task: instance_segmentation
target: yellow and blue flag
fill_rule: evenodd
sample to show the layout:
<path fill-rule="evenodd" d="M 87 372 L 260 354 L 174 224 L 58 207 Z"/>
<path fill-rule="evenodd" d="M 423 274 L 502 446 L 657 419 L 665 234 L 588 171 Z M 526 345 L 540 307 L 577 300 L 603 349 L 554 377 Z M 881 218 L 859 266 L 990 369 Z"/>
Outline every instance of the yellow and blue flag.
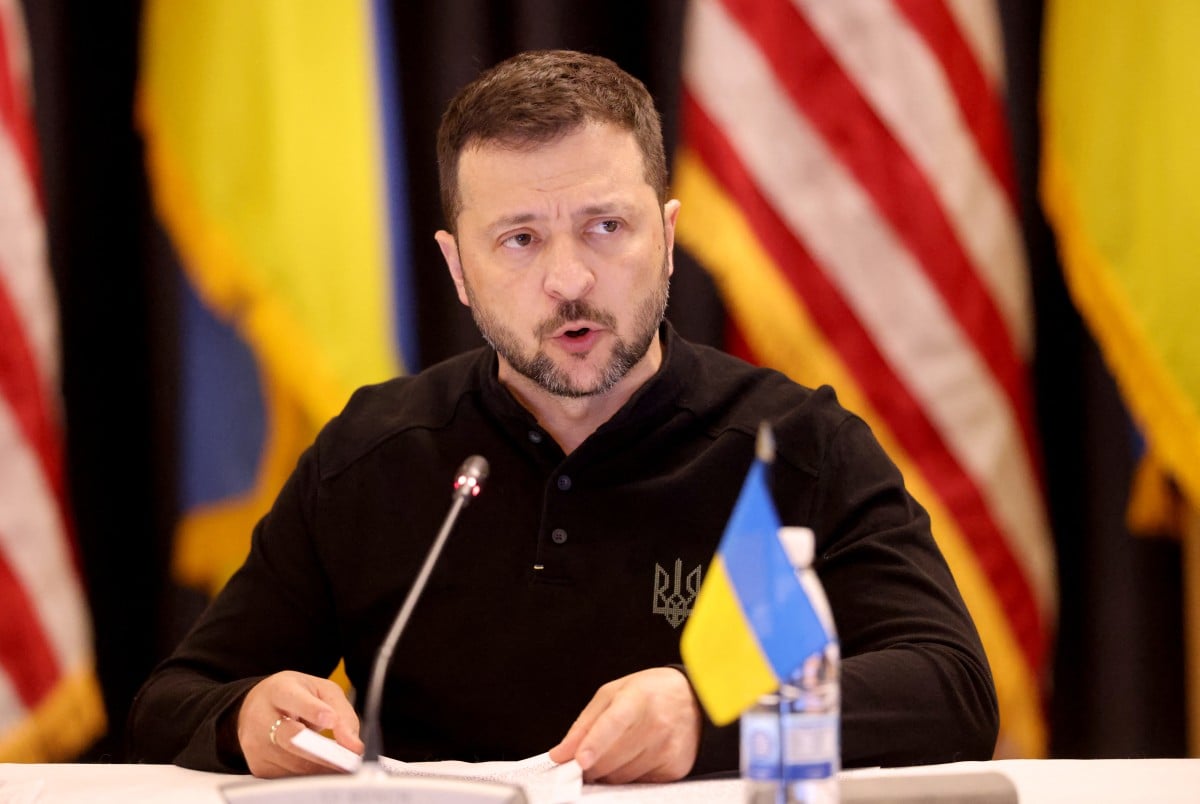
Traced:
<path fill-rule="evenodd" d="M 776 689 L 799 668 L 805 659 L 823 648 L 828 638 L 818 615 L 802 587 L 778 537 L 780 520 L 769 493 L 767 475 L 770 450 L 761 449 L 750 469 L 681 638 L 682 657 L 699 700 L 714 723 L 721 726 L 738 718 L 759 696 Z"/>
<path fill-rule="evenodd" d="M 145 4 L 137 107 L 155 208 L 181 264 L 180 325 L 180 501 L 184 510 L 175 553 L 175 573 L 182 582 L 215 591 L 244 558 L 254 522 L 267 510 L 299 454 L 356 388 L 414 368 L 404 165 L 389 4 L 383 0 L 328 3 L 311 0 L 151 0 Z"/>
<path fill-rule="evenodd" d="M 1200 90 L 1200 54 L 1194 45 L 1200 33 L 1200 6 L 1187 0 L 1165 0 L 1147 9 L 1113 0 L 1082 5 L 1060 2 L 1047 4 L 1042 113 L 1044 133 L 1040 192 L 1062 256 L 1064 275 L 1076 305 L 1090 327 L 1136 423 L 1144 433 L 1149 458 L 1194 507 L 1200 507 L 1200 341 L 1195 323 L 1195 307 L 1200 295 L 1200 194 L 1200 150 L 1194 146 L 1200 111 L 1195 102 Z"/>

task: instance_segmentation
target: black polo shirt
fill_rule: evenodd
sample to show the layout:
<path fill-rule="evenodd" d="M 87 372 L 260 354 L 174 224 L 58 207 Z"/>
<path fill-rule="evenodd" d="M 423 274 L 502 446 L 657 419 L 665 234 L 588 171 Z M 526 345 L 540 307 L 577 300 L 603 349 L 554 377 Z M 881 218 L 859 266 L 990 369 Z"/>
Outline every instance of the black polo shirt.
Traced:
<path fill-rule="evenodd" d="M 156 670 L 136 701 L 130 731 L 133 758 L 205 769 L 245 770 L 229 725 L 244 693 L 259 679 L 283 668 L 326 676 L 343 656 L 354 687 L 365 691 L 373 659 L 449 508 L 452 477 L 467 455 L 482 454 L 492 467 L 483 491 L 462 513 L 395 653 L 383 697 L 384 753 L 403 760 L 525 758 L 555 745 L 600 685 L 643 668 L 678 664 L 681 629 L 753 457 L 758 423 L 771 421 L 778 443 L 772 488 L 783 523 L 810 526 L 817 535 L 816 567 L 831 601 L 843 652 L 843 764 L 909 764 L 990 757 L 996 734 L 996 703 L 991 678 L 975 629 L 929 532 L 928 520 L 861 419 L 839 407 L 831 389 L 808 390 L 778 374 L 683 340 L 663 325 L 664 365 L 612 418 L 568 456 L 497 380 L 497 358 L 489 348 L 463 354 L 419 374 L 360 389 L 305 453 L 269 513 L 256 527 L 249 557 L 172 657 Z M 694 773 L 737 768 L 737 729 L 706 726 Z"/>

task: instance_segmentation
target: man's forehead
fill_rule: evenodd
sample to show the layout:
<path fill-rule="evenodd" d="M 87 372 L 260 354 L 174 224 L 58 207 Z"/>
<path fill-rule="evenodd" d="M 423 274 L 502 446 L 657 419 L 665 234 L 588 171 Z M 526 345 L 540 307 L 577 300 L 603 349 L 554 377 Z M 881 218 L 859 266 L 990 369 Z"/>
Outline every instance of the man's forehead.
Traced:
<path fill-rule="evenodd" d="M 517 152 L 530 152 L 551 146 L 586 129 L 605 129 L 618 132 L 630 130 L 611 122 L 597 119 L 585 118 L 575 123 L 562 125 L 560 128 L 541 131 L 522 132 L 518 130 L 494 134 L 476 133 L 464 141 L 459 154 L 465 154 L 473 150 L 492 148 Z"/>
<path fill-rule="evenodd" d="M 567 136 L 533 146 L 525 145 L 518 147 L 499 142 L 475 143 L 461 155 L 458 167 L 458 183 L 463 212 L 476 205 L 487 206 L 489 219 L 502 214 L 509 222 L 519 223 L 542 212 L 551 198 L 560 210 L 572 215 L 603 214 L 630 209 L 644 202 L 643 193 L 658 198 L 647 180 L 644 158 L 631 133 L 615 127 L 590 131 L 576 130 L 577 137 Z"/>

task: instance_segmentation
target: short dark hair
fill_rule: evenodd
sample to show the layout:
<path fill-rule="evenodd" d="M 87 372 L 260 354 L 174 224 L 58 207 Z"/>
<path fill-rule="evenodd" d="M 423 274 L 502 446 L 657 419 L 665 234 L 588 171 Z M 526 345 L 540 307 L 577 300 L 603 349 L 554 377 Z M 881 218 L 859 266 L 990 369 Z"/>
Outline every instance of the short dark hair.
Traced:
<path fill-rule="evenodd" d="M 454 233 L 462 204 L 458 183 L 458 164 L 464 148 L 488 142 L 520 149 L 542 145 L 573 132 L 588 122 L 611 123 L 633 133 L 645 161 L 645 179 L 664 204 L 667 196 L 667 169 L 659 112 L 643 83 L 606 58 L 568 50 L 526 51 L 489 68 L 459 92 L 446 109 L 439 128 L 437 146 L 442 207 L 448 229 Z"/>

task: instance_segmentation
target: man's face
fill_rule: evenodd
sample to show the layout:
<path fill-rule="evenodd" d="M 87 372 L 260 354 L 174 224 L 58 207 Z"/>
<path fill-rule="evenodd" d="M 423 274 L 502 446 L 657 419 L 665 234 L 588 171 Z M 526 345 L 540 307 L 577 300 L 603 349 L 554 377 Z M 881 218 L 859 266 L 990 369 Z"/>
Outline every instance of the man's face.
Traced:
<path fill-rule="evenodd" d="M 478 328 L 506 366 L 555 396 L 578 397 L 607 393 L 643 360 L 652 347 L 657 356 L 657 328 L 666 307 L 677 202 L 660 209 L 655 192 L 645 181 L 643 157 L 631 133 L 608 124 L 588 124 L 557 141 L 531 149 L 513 150 L 490 144 L 465 149 L 459 161 L 459 186 L 462 202 L 457 239 L 442 231 L 436 235 L 463 303 L 470 307 Z"/>

